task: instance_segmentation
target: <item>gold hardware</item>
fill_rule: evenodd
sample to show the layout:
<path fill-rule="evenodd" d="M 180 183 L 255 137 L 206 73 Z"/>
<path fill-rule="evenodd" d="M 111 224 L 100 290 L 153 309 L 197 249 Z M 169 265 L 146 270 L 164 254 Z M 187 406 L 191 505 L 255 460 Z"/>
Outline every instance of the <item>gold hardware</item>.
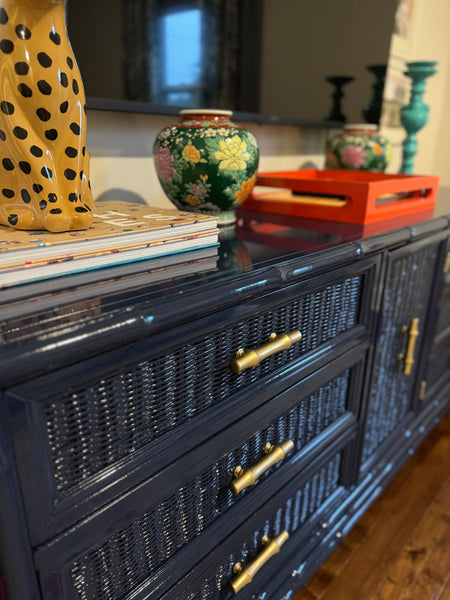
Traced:
<path fill-rule="evenodd" d="M 256 366 L 264 359 L 276 353 L 289 348 L 295 343 L 302 339 L 302 335 L 300 331 L 296 330 L 288 334 L 284 333 L 280 334 L 272 333 L 269 338 L 269 342 L 258 348 L 245 351 L 244 349 L 239 349 L 236 354 L 236 358 L 231 361 L 231 367 L 234 372 L 238 373 L 248 368 Z"/>
<path fill-rule="evenodd" d="M 425 396 L 427 386 L 427 382 L 426 380 L 422 380 L 420 386 L 419 396 L 419 400 L 423 400 Z"/>
<path fill-rule="evenodd" d="M 410 375 L 414 361 L 414 352 L 415 346 L 419 332 L 418 326 L 419 324 L 419 318 L 413 318 L 410 324 L 409 331 L 407 326 L 403 326 L 401 331 L 404 333 L 408 330 L 408 340 L 407 345 L 406 354 L 400 353 L 397 358 L 400 361 L 404 360 L 404 369 L 403 371 L 405 375 Z"/>
<path fill-rule="evenodd" d="M 283 531 L 270 541 L 265 535 L 262 540 L 262 543 L 264 547 L 260 554 L 251 561 L 250 561 L 246 567 L 240 569 L 236 577 L 231 582 L 231 586 L 234 593 L 236 594 L 244 587 L 251 582 L 256 574 L 269 559 L 279 552 L 284 543 L 289 539 L 289 535 L 287 531 Z"/>
<path fill-rule="evenodd" d="M 237 478 L 241 476 L 244 471 L 244 469 L 240 465 L 236 467 L 234 471 L 234 476 Z"/>
<path fill-rule="evenodd" d="M 445 262 L 443 269 L 444 274 L 447 274 L 448 270 L 449 272 L 450 264 L 450 250 L 447 254 Z"/>
<path fill-rule="evenodd" d="M 284 459 L 288 452 L 290 452 L 294 447 L 294 443 L 289 438 L 277 446 L 274 447 L 269 444 L 266 445 L 265 450 L 266 456 L 252 466 L 244 470 L 240 467 L 237 467 L 234 472 L 236 479 L 231 483 L 230 487 L 234 494 L 237 494 L 254 484 L 261 475 L 276 463 Z"/>

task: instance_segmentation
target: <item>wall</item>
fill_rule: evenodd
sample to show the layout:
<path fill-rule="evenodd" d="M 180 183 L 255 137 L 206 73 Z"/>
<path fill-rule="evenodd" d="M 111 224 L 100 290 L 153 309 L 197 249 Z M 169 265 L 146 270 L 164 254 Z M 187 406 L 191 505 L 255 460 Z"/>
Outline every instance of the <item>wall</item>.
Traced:
<path fill-rule="evenodd" d="M 171 203 L 164 194 L 156 176 L 152 155 L 152 148 L 156 135 L 164 127 L 178 121 L 178 117 L 116 112 L 89 110 L 87 116 L 88 124 L 87 147 L 91 155 L 91 183 L 95 199 L 142 201 L 154 206 L 169 207 Z M 252 131 L 258 140 L 261 155 L 259 171 L 296 169 L 311 161 L 319 168 L 324 167 L 325 129 L 317 128 L 241 123 Z"/>
<path fill-rule="evenodd" d="M 449 37 L 450 15 L 450 0 L 417 0 L 417 23 L 412 42 L 412 60 L 438 60 L 438 73 L 428 79 L 424 100 L 430 107 L 430 115 L 428 123 L 419 134 L 419 151 L 416 158 L 415 163 L 417 173 L 437 173 L 440 177 L 442 186 L 450 187 L 450 170 L 448 166 L 450 158 L 450 117 L 449 113 L 450 85 L 450 44 Z"/>
<path fill-rule="evenodd" d="M 109 199 L 134 199 L 158 206 L 169 206 L 170 202 L 164 195 L 155 174 L 152 157 L 152 146 L 157 133 L 163 127 L 174 122 L 174 118 L 134 113 L 119 113 L 90 110 L 88 114 L 88 148 L 91 154 L 91 179 L 95 198 Z M 450 188 L 450 170 L 448 166 L 450 147 L 450 45 L 447 31 L 450 20 L 450 0 L 414 0 L 414 21 L 406 54 L 406 60 L 434 59 L 438 61 L 438 73 L 427 81 L 425 101 L 430 107 L 429 123 L 418 134 L 419 150 L 415 163 L 415 173 L 420 174 L 436 174 L 440 176 L 442 188 Z M 259 141 L 261 152 L 260 170 L 295 169 L 312 160 L 319 167 L 323 167 L 326 130 L 319 128 L 271 125 L 247 124 Z M 401 143 L 405 136 L 403 128 L 382 128 L 393 143 L 394 150 L 389 172 L 398 172 L 401 160 Z M 401 77 L 405 59 L 397 58 L 396 69 Z M 277 0 L 276 6 L 281 10 L 287 0 Z M 275 94 L 282 94 L 282 88 L 272 85 Z"/>
<path fill-rule="evenodd" d="M 402 75 L 407 61 L 436 60 L 438 73 L 427 79 L 424 101 L 430 108 L 428 123 L 417 133 L 418 149 L 414 162 L 414 174 L 439 174 L 441 187 L 450 187 L 450 170 L 448 166 L 450 154 L 450 119 L 449 112 L 450 90 L 450 45 L 448 31 L 450 20 L 450 0 L 414 0 L 410 33 L 406 40 L 399 40 L 397 36 L 393 37 L 390 51 L 389 72 L 396 78 L 405 80 L 407 90 L 404 104 L 408 104 L 410 95 L 410 80 Z M 382 131 L 393 142 L 393 155 L 389 168 L 389 172 L 398 172 L 401 164 L 402 143 L 406 136 L 405 131 L 401 128 L 388 127 L 383 117 L 382 122 Z"/>

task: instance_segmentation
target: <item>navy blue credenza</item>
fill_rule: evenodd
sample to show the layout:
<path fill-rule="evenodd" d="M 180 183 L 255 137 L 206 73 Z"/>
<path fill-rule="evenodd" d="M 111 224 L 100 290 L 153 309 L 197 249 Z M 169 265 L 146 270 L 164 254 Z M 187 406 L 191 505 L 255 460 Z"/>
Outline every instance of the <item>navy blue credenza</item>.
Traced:
<path fill-rule="evenodd" d="M 450 278 L 448 266 L 450 220 L 446 217 L 389 228 L 374 235 L 366 235 L 363 228 L 342 228 L 330 232 L 307 221 L 258 228 L 244 210 L 237 228 L 222 231 L 220 248 L 34 283 L 0 290 L 0 570 L 8 600 L 231 600 L 288 600 L 333 550 L 450 406 Z"/>

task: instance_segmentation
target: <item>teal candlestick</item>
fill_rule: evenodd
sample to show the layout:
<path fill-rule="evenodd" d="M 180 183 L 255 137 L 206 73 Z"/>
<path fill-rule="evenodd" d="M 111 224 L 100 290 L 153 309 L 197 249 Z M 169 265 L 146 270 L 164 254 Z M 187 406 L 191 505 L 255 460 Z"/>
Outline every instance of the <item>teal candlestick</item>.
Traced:
<path fill-rule="evenodd" d="M 403 143 L 403 149 L 402 164 L 400 169 L 400 173 L 413 174 L 414 157 L 417 152 L 417 132 L 427 123 L 429 114 L 429 106 L 423 102 L 423 95 L 425 91 L 425 80 L 430 76 L 436 73 L 436 61 L 421 61 L 407 63 L 408 70 L 404 73 L 412 79 L 411 95 L 409 104 L 401 108 L 401 122 L 407 133 L 407 136 Z"/>

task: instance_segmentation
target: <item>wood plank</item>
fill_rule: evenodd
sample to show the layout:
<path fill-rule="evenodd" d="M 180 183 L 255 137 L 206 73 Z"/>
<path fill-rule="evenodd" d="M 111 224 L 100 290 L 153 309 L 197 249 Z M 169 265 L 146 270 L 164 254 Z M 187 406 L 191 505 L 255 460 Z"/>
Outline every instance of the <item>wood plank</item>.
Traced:
<path fill-rule="evenodd" d="M 422 444 L 410 460 L 402 468 L 380 497 L 373 504 L 343 542 L 297 594 L 294 600 L 443 600 L 445 593 L 449 599 L 446 578 L 450 568 L 447 544 L 450 539 L 450 532 L 444 533 L 450 493 L 447 480 L 450 469 L 450 412 Z M 415 583 L 418 596 L 400 595 L 398 580 L 406 582 L 411 575 L 412 564 L 421 565 Z M 429 585 L 429 578 L 434 573 L 439 583 Z M 438 555 L 445 550 L 446 555 L 437 568 Z M 433 536 L 425 546 L 427 530 Z M 431 596 L 422 595 L 431 592 Z"/>
<path fill-rule="evenodd" d="M 333 561 L 327 560 L 322 566 L 309 580 L 307 584 L 303 587 L 295 598 L 295 600 L 311 600 L 309 598 L 320 599 L 334 580 L 338 578 L 352 557 L 358 550 L 364 540 L 369 534 L 372 528 L 376 526 L 377 518 L 382 518 L 382 513 L 378 510 L 378 516 L 376 507 L 370 507 L 371 513 L 371 518 L 366 520 L 369 522 L 358 522 L 353 528 L 347 536 L 333 552 Z"/>
<path fill-rule="evenodd" d="M 447 576 L 446 581 L 441 592 L 441 594 L 438 600 L 450 600 L 450 572 Z"/>
<path fill-rule="evenodd" d="M 379 591 L 374 598 L 378 600 L 401 600 L 439 598 L 450 569 L 450 476 L 432 504 L 428 509 L 413 533 L 411 539 L 404 549 L 400 557 L 387 576 Z"/>

